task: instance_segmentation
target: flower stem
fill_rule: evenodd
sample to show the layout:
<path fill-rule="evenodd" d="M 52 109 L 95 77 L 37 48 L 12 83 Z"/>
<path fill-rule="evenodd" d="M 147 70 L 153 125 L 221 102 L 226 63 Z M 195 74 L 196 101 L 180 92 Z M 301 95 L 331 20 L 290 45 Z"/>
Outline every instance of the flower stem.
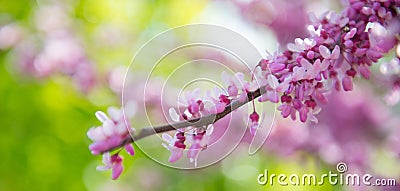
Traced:
<path fill-rule="evenodd" d="M 224 111 L 220 113 L 216 114 L 212 114 L 201 117 L 179 122 L 168 124 L 152 127 L 147 127 L 140 130 L 137 134 L 132 137 L 127 138 L 121 142 L 121 144 L 106 151 L 103 153 L 112 151 L 124 146 L 124 145 L 135 142 L 151 135 L 170 131 L 191 126 L 196 127 L 206 126 L 207 125 L 212 124 L 224 117 L 233 111 L 250 102 L 257 98 L 266 92 L 265 87 L 262 87 L 254 91 L 247 93 L 247 100 L 242 102 L 238 100 L 234 100 L 227 106 L 226 106 Z"/>

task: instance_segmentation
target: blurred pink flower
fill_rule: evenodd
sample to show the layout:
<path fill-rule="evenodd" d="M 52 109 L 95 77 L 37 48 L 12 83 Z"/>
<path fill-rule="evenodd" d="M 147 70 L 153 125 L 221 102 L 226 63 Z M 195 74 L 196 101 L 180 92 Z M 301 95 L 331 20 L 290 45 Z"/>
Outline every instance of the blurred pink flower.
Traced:
<path fill-rule="evenodd" d="M 248 1 L 235 1 L 235 3 L 239 8 L 243 15 L 249 20 L 254 22 L 265 26 L 273 30 L 277 36 L 278 40 L 281 44 L 285 44 L 292 41 L 298 37 L 306 37 L 306 31 L 304 27 L 307 21 L 307 17 L 305 9 L 303 0 L 298 1 L 282 0 L 284 1 L 274 0 L 267 1 L 259 0 L 252 0 Z"/>
<path fill-rule="evenodd" d="M 10 24 L 2 27 L 0 31 L 0 49 L 7 48 L 11 48 L 12 54 L 16 62 L 16 65 L 20 70 L 38 78 L 44 78 L 59 74 L 70 77 L 72 79 L 79 90 L 86 93 L 90 91 L 95 84 L 96 80 L 95 70 L 92 62 L 88 57 L 82 42 L 77 34 L 73 32 L 72 26 L 70 21 L 71 19 L 68 15 L 68 8 L 60 2 L 54 2 L 53 4 L 40 6 L 35 13 L 36 21 L 33 29 L 23 28 L 15 24 Z"/>
<path fill-rule="evenodd" d="M 12 23 L 2 26 L 0 26 L 0 50 L 5 50 L 11 48 L 12 48 L 21 41 L 23 37 L 24 29 L 17 23 Z"/>

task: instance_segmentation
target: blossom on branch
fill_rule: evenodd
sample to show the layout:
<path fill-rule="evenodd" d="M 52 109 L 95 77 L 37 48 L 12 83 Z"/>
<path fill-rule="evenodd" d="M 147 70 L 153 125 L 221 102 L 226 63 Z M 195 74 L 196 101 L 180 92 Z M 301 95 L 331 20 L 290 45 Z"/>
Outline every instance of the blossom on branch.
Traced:
<path fill-rule="evenodd" d="M 338 91 L 353 91 L 353 78 L 361 76 L 368 80 L 371 75 L 370 66 L 395 46 L 398 41 L 394 36 L 400 32 L 399 0 L 350 0 L 342 13 L 327 12 L 320 17 L 309 17 L 313 24 L 306 27 L 311 36 L 303 39 L 299 38 L 287 45 L 287 51 L 277 52 L 265 59 L 261 59 L 251 75 L 252 81 L 245 81 L 243 73 L 236 73 L 232 78 L 224 72 L 222 78 L 227 86 L 225 91 L 220 88 L 215 88 L 213 92 L 207 92 L 206 96 L 202 96 L 199 89 L 189 92 L 185 92 L 178 112 L 174 109 L 169 110 L 170 116 L 175 123 L 163 126 L 158 129 L 157 133 L 175 130 L 174 136 L 163 134 L 163 146 L 171 152 L 169 162 L 175 162 L 181 158 L 185 149 L 188 148 L 187 158 L 197 166 L 197 159 L 200 151 L 207 148 L 209 138 L 213 131 L 213 123 L 239 107 L 257 98 L 261 102 L 268 101 L 280 104 L 278 108 L 284 118 L 291 117 L 294 121 L 298 118 L 304 123 L 311 121 L 317 123 L 319 119 L 315 117 L 321 110 L 320 105 L 328 102 L 326 94 L 334 89 Z M 130 142 L 138 140 L 131 138 L 128 129 L 123 121 L 122 115 L 114 111 L 109 111 L 110 119 L 102 112 L 96 112 L 97 118 L 103 123 L 101 127 L 89 129 L 88 136 L 95 142 L 89 147 L 93 154 L 107 153 L 119 147 L 126 146 L 128 153 L 133 154 Z M 116 153 L 114 160 L 106 160 L 106 168 L 112 168 L 117 178 L 121 171 L 120 163 L 121 159 Z M 259 116 L 255 111 L 249 115 L 249 127 L 250 131 L 253 135 L 259 127 Z M 183 122 L 189 122 L 200 121 L 203 123 L 195 125 Z M 180 125 L 177 131 L 174 125 Z M 152 134 L 145 134 L 142 138 Z M 207 121 L 201 121 L 205 117 Z"/>

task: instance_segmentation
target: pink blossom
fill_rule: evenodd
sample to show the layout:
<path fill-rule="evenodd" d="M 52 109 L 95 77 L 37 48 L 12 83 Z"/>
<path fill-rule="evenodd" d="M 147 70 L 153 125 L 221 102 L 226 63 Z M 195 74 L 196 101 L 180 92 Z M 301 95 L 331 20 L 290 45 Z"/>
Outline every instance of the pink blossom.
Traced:
<path fill-rule="evenodd" d="M 199 129 L 196 130 L 199 132 L 194 132 L 192 137 L 188 140 L 188 144 L 192 144 L 191 145 L 188 150 L 187 155 L 187 159 L 188 157 L 190 162 L 194 162 L 194 165 L 197 166 L 197 159 L 200 153 L 200 151 L 206 149 L 210 139 L 211 134 L 213 133 L 214 127 L 213 125 L 210 125 L 206 130 L 200 129 L 200 131 L 198 131 Z"/>
<path fill-rule="evenodd" d="M 103 158 L 102 163 L 103 161 L 104 166 L 98 166 L 96 169 L 99 171 L 104 171 L 112 169 L 112 179 L 114 180 L 118 178 L 121 174 L 123 170 L 123 164 L 122 166 L 123 157 L 117 154 L 115 154 L 110 157 L 110 155 L 108 152 L 103 154 Z"/>
<path fill-rule="evenodd" d="M 164 133 L 162 136 L 162 137 L 165 142 L 166 143 L 162 143 L 163 146 L 171 152 L 170 159 L 169 157 L 169 162 L 173 163 L 180 159 L 183 155 L 183 151 L 186 147 L 186 145 L 184 143 L 186 139 L 184 135 L 184 132 L 178 131 L 177 131 L 174 136 L 174 138 L 173 138 L 168 134 Z"/>
<path fill-rule="evenodd" d="M 20 27 L 18 23 L 11 23 L 0 27 L 0 50 L 3 50 L 11 48 L 15 46 L 22 39 L 23 33 L 24 32 L 21 26 Z"/>
<path fill-rule="evenodd" d="M 304 40 L 300 38 L 296 38 L 295 40 L 295 44 L 291 43 L 288 44 L 287 47 L 290 51 L 297 52 L 301 52 L 307 50 L 309 50 L 314 47 L 317 43 L 314 39 L 306 38 Z"/>
<path fill-rule="evenodd" d="M 267 73 L 261 69 L 262 68 L 257 66 L 253 72 L 253 79 L 250 83 L 246 83 L 246 90 L 252 92 L 258 89 L 267 85 L 268 83 L 268 82 L 265 76 L 266 76 Z"/>
<path fill-rule="evenodd" d="M 249 129 L 250 133 L 254 136 L 256 132 L 259 127 L 259 116 L 257 112 L 255 110 L 253 113 L 249 115 L 249 120 L 250 118 L 249 125 Z"/>
<path fill-rule="evenodd" d="M 266 59 L 262 59 L 253 72 L 251 81 L 245 81 L 243 73 L 236 73 L 232 77 L 223 72 L 222 77 L 227 86 L 226 92 L 220 88 L 216 88 L 202 97 L 199 89 L 184 93 L 184 97 L 180 102 L 184 107 L 181 114 L 177 113 L 175 109 L 169 109 L 172 121 L 183 121 L 198 118 L 210 113 L 215 114 L 223 112 L 231 103 L 246 102 L 250 95 L 260 88 L 266 88 L 258 101 L 280 102 L 278 109 L 284 118 L 291 117 L 294 121 L 298 117 L 300 122 L 305 123 L 309 121 L 315 122 L 322 121 L 315 117 L 321 110 L 320 105 L 328 102 L 326 95 L 334 88 L 339 92 L 342 88 L 346 91 L 353 90 L 353 77 L 360 75 L 367 79 L 371 76 L 370 66 L 379 59 L 392 48 L 392 44 L 388 41 L 394 34 L 387 35 L 386 31 L 374 31 L 368 28 L 368 23 L 376 23 L 387 31 L 391 22 L 399 21 L 397 11 L 392 8 L 400 5 L 400 1 L 389 1 L 381 2 L 352 0 L 340 15 L 329 11 L 321 17 L 311 19 L 314 23 L 308 28 L 311 34 L 309 38 L 296 38 L 295 42 L 287 45 L 288 50 L 275 53 Z M 189 127 L 175 131 L 174 137 L 168 134 L 162 134 L 163 141 L 162 145 L 171 152 L 169 162 L 175 162 L 183 156 L 184 150 L 188 147 L 187 158 L 196 165 L 200 151 L 207 148 L 208 140 L 212 130 L 201 127 Z M 331 161 L 336 161 L 345 157 L 332 154 L 339 150 L 337 143 L 344 142 L 341 149 L 346 150 L 353 154 L 351 160 L 356 163 L 363 163 L 366 149 L 357 149 L 362 143 L 345 142 L 343 137 L 357 134 L 338 131 L 316 137 L 310 141 L 305 141 L 304 137 L 300 142 L 302 147 L 316 149 L 321 158 Z M 111 120 L 102 111 L 95 114 L 103 124 L 100 128 L 89 129 L 88 136 L 95 141 L 90 147 L 93 153 L 100 153 L 115 145 L 120 144 L 122 140 L 128 136 L 126 129 L 119 126 L 119 117 L 110 113 Z M 259 126 L 259 114 L 255 111 L 249 115 L 249 131 L 254 136 Z M 334 122 L 343 123 L 347 126 L 353 123 L 342 111 L 328 114 L 330 119 L 337 115 L 340 120 Z M 346 105 L 334 107 L 345 107 L 351 105 L 357 105 L 356 99 L 347 99 L 352 102 Z M 323 145 L 325 139 L 330 145 L 327 150 L 317 146 Z M 343 124 L 338 124 L 334 128 L 343 127 Z M 133 153 L 132 149 L 127 147 L 128 152 Z M 358 113 L 364 106 L 356 109 Z M 121 172 L 118 168 L 115 172 Z M 330 123 L 325 123 L 326 127 Z M 210 124 L 211 129 L 214 124 Z M 385 33 L 382 37 L 381 33 Z"/>
<path fill-rule="evenodd" d="M 371 48 L 375 49 L 381 52 L 387 52 L 396 45 L 397 41 L 395 34 L 399 33 L 400 31 L 400 25 L 398 21 L 394 21 L 389 23 L 389 25 L 385 27 L 383 26 L 378 22 L 373 23 L 370 29 L 369 30 L 369 36 Z"/>
<path fill-rule="evenodd" d="M 112 148 L 120 145 L 122 141 L 130 136 L 130 132 L 132 132 L 135 130 L 125 125 L 124 117 L 121 110 L 115 109 L 117 108 L 109 107 L 108 112 L 111 118 L 110 118 L 104 113 L 100 111 L 96 112 L 96 116 L 101 123 L 102 121 L 102 125 L 98 127 L 93 127 L 87 132 L 87 136 L 94 142 L 89 147 L 92 153 L 92 154 L 96 155 L 104 152 Z M 126 144 L 125 147 L 129 154 L 134 155 L 134 151 L 131 144 Z"/>
<path fill-rule="evenodd" d="M 239 72 L 239 73 L 234 74 L 234 76 L 229 76 L 225 71 L 223 72 L 222 73 L 222 79 L 224 83 L 228 86 L 228 95 L 232 97 L 236 97 L 237 96 L 240 89 L 242 89 L 243 86 L 244 88 L 244 74 Z"/>
<path fill-rule="evenodd" d="M 205 108 L 204 110 L 206 111 L 205 114 L 209 113 L 211 114 L 215 114 L 223 112 L 225 109 L 225 107 L 231 103 L 231 98 L 228 97 L 220 88 L 216 87 L 215 87 L 212 92 L 210 91 L 207 92 L 205 97 L 204 100 L 205 104 L 206 102 Z M 211 103 L 211 105 L 209 104 L 207 103 Z"/>
<path fill-rule="evenodd" d="M 287 47 L 288 51 L 278 54 L 275 53 L 273 57 L 260 61 L 259 65 L 263 71 L 267 72 L 265 76 L 268 82 L 267 91 L 259 100 L 276 102 L 276 95 L 275 91 L 282 93 L 281 97 L 282 105 L 278 107 L 284 117 L 291 116 L 292 120 L 296 118 L 296 112 L 299 113 L 300 121 L 305 122 L 308 118 L 313 121 L 317 121 L 314 114 L 321 110 L 316 101 L 322 103 L 326 103 L 325 93 L 330 89 L 330 82 L 334 85 L 335 89 L 349 91 L 353 89 L 353 79 L 357 73 L 361 74 L 364 78 L 369 79 L 371 73 L 369 67 L 393 46 L 389 44 L 388 48 L 381 48 L 377 51 L 374 44 L 379 47 L 381 41 L 385 41 L 388 38 L 394 38 L 394 34 L 385 34 L 382 40 L 378 34 L 382 33 L 372 31 L 364 32 L 366 27 L 365 20 L 378 22 L 382 29 L 389 30 L 384 27 L 395 28 L 391 23 L 397 21 L 391 21 L 394 17 L 386 16 L 390 14 L 398 14 L 389 8 L 392 6 L 398 6 L 398 2 L 391 1 L 384 4 L 378 4 L 371 2 L 356 2 L 350 2 L 348 9 L 340 14 L 328 12 L 321 17 L 310 19 L 315 23 L 308 27 L 312 37 L 301 39 L 299 38 L 295 39 L 295 43 L 289 43 Z M 380 13 L 357 14 L 362 7 L 373 7 L 381 12 L 378 16 L 388 22 L 374 20 L 374 14 Z M 369 42 L 368 35 L 374 37 L 376 42 Z M 268 71 L 268 66 L 273 66 L 276 65 L 273 71 Z M 337 43 L 343 42 L 344 47 Z M 383 44 L 388 45 L 387 41 Z"/>
<path fill-rule="evenodd" d="M 342 81 L 344 91 L 351 91 L 353 90 L 353 86 L 352 77 L 348 76 L 345 76 Z"/>
<path fill-rule="evenodd" d="M 336 45 L 332 52 L 326 47 L 324 45 L 320 45 L 322 46 L 319 46 L 319 50 L 320 54 L 324 57 L 323 58 L 327 59 L 331 59 L 333 60 L 338 59 L 340 53 L 340 49 L 338 45 Z"/>
<path fill-rule="evenodd" d="M 22 35 L 22 31 L 26 30 L 16 25 L 14 26 L 10 25 L 4 26 L 0 32 L 0 48 L 13 48 L 14 54 L 19 66 L 22 67 L 22 71 L 39 78 L 46 78 L 56 74 L 61 74 L 69 77 L 74 81 L 74 85 L 83 92 L 87 93 L 93 88 L 96 83 L 96 76 L 93 63 L 88 57 L 82 43 L 77 35 L 72 32 L 70 24 L 71 19 L 68 16 L 66 6 L 58 3 L 54 3 L 51 5 L 45 5 L 40 7 L 36 13 L 36 17 L 37 21 L 34 26 L 34 30 L 38 30 L 42 33 L 36 33 L 34 38 Z M 36 43 L 38 39 L 40 43 Z M 40 44 L 43 46 L 36 46 Z M 52 15 L 50 18 L 48 15 Z"/>

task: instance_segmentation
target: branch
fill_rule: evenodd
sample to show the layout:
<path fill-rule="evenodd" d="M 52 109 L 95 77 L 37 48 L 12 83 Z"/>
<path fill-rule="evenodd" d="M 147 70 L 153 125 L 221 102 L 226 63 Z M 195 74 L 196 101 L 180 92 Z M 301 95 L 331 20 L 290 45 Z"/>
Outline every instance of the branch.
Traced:
<path fill-rule="evenodd" d="M 201 117 L 169 124 L 162 125 L 154 127 L 147 127 L 140 130 L 138 134 L 134 135 L 133 137 L 129 137 L 122 141 L 121 144 L 104 152 L 109 152 L 117 149 L 129 143 L 132 143 L 146 137 L 151 135 L 170 131 L 191 126 L 195 127 L 199 127 L 208 125 L 216 122 L 230 113 L 244 105 L 260 96 L 266 92 L 265 87 L 261 87 L 253 92 L 248 92 L 247 97 L 248 99 L 242 102 L 238 100 L 233 100 L 230 105 L 226 106 L 224 111 L 220 113 L 216 114 L 212 114 Z"/>

